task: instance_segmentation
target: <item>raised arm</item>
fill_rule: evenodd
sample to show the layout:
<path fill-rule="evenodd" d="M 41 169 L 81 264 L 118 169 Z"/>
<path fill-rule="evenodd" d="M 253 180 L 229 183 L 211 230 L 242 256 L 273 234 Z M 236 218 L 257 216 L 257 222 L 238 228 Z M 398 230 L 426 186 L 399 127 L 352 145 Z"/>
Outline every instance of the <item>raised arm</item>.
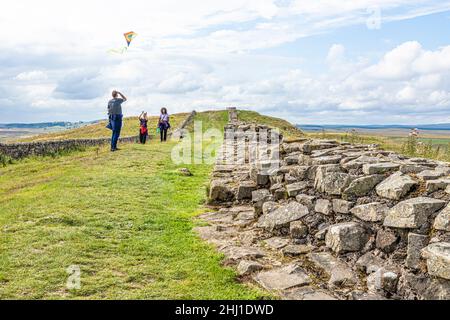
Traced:
<path fill-rule="evenodd" d="M 127 101 L 127 99 L 121 92 L 117 92 L 121 97 L 124 101 Z"/>

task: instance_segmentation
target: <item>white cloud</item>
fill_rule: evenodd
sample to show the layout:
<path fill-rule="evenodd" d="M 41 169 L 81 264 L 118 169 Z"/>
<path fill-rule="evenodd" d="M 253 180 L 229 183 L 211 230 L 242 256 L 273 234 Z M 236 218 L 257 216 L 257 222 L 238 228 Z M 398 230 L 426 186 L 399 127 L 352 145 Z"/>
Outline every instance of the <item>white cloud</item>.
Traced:
<path fill-rule="evenodd" d="M 46 73 L 42 71 L 38 70 L 32 70 L 34 71 L 23 72 L 19 74 L 15 77 L 16 80 L 25 81 L 33 81 L 46 80 L 48 77 Z"/>

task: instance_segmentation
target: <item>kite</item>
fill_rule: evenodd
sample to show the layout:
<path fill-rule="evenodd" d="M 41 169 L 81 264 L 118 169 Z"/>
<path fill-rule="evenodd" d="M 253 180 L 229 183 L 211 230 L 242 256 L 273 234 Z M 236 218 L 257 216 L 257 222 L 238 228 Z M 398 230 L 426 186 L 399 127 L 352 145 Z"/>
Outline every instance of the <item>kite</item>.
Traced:
<path fill-rule="evenodd" d="M 135 32 L 131 31 L 132 32 L 125 33 L 124 36 L 127 42 L 128 47 L 129 47 L 131 42 L 137 35 Z"/>
<path fill-rule="evenodd" d="M 127 43 L 127 46 L 115 49 L 112 49 L 108 50 L 108 53 L 113 53 L 122 54 L 126 51 L 127 51 L 133 39 L 136 38 L 137 34 L 135 32 L 131 31 L 126 33 L 125 32 L 124 36 Z"/>

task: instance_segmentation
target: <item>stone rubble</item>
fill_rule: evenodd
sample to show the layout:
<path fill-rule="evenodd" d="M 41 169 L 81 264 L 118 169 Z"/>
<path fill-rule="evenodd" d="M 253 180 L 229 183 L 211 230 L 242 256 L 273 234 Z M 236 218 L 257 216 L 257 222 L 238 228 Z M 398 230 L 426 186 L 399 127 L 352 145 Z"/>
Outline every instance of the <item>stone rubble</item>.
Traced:
<path fill-rule="evenodd" d="M 239 133 L 247 139 L 242 143 L 226 133 L 222 151 L 218 156 L 209 189 L 209 202 L 220 211 L 205 214 L 200 217 L 210 225 L 196 228 L 200 236 L 217 247 L 225 256 L 225 263 L 236 267 L 243 281 L 253 281 L 284 299 L 361 299 L 450 299 L 450 164 L 421 158 L 410 158 L 369 145 L 342 143 L 336 141 L 301 138 L 284 142 L 282 136 L 266 126 L 240 123 L 234 114 L 226 130 Z M 263 160 L 255 160 L 255 143 L 249 138 L 257 136 L 258 142 L 268 142 L 267 155 Z M 237 154 L 241 147 L 248 151 L 244 157 Z M 269 144 L 275 140 L 280 139 L 278 144 Z"/>

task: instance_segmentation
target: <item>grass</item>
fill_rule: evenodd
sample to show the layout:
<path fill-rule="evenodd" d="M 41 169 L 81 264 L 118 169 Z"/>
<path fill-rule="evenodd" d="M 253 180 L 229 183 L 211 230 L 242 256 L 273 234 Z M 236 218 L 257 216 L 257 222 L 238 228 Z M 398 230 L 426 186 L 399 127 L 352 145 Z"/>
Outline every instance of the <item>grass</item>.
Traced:
<path fill-rule="evenodd" d="M 302 136 L 302 132 L 293 125 L 287 121 L 282 119 L 271 117 L 265 116 L 253 111 L 238 110 L 238 119 L 250 123 L 254 123 L 265 124 L 273 128 L 278 128 L 281 132 L 285 138 L 294 138 Z"/>
<path fill-rule="evenodd" d="M 193 217 L 204 211 L 205 191 L 212 165 L 175 165 L 170 158 L 170 152 L 175 142 L 164 144 L 154 141 L 146 145 L 133 144 L 121 145 L 122 150 L 115 153 L 108 152 L 107 147 L 93 148 L 57 157 L 29 158 L 0 169 L 0 299 L 25 298 L 30 299 L 256 299 L 269 296 L 258 289 L 237 283 L 235 271 L 221 266 L 222 257 L 211 247 L 199 239 L 192 230 L 196 223 Z M 81 272 L 81 289 L 67 289 L 66 282 L 69 275 L 65 270 L 71 265 L 79 265 Z M 213 113 L 217 120 L 211 121 L 207 126 L 223 127 L 226 118 L 223 113 Z M 192 178 L 182 176 L 177 173 L 179 167 L 187 167 L 193 174 Z M 211 118 L 211 114 L 200 114 L 199 119 L 205 116 Z"/>

